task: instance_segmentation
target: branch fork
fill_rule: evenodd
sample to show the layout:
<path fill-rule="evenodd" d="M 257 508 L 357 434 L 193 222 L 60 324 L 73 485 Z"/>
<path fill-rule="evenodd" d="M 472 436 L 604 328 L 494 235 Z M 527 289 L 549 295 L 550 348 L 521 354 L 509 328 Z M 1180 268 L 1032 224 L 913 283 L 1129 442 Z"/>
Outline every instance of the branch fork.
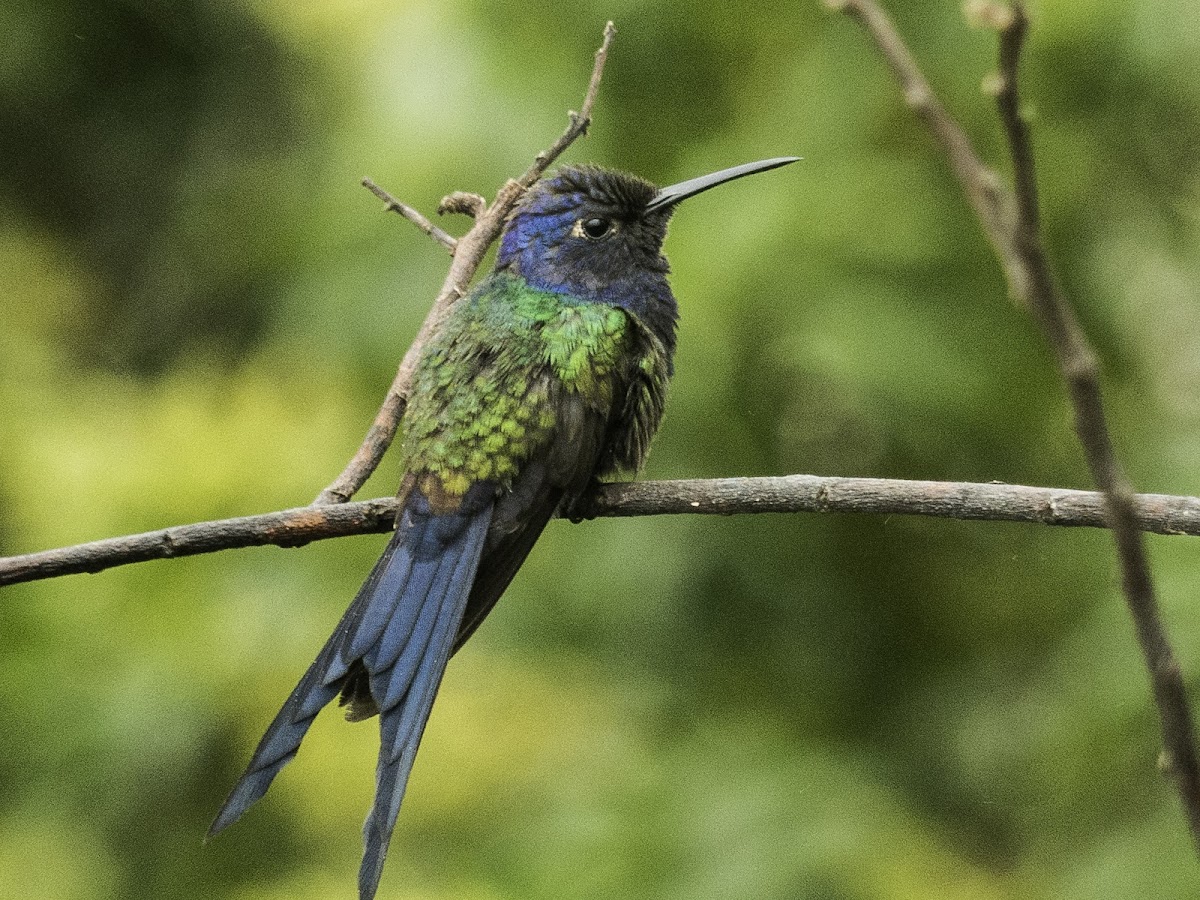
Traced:
<path fill-rule="evenodd" d="M 874 0 L 827 0 L 832 7 L 848 14 L 865 29 L 891 68 L 906 97 L 928 94 L 929 99 L 916 110 L 940 146 L 1002 264 L 1011 297 L 1031 312 L 1054 356 L 1074 413 L 1074 426 L 1093 479 L 1104 499 L 1105 519 L 1114 537 L 1123 590 L 1151 683 L 1160 722 L 1164 752 L 1195 845 L 1200 851 L 1200 758 L 1197 753 L 1192 718 L 1181 675 L 1162 620 L 1135 511 L 1135 494 L 1117 459 L 1102 400 L 1098 363 L 1072 308 L 1055 279 L 1040 235 L 1037 182 L 1032 142 L 1019 103 L 1019 60 L 1029 26 L 1024 4 L 1017 0 L 1010 6 L 987 0 L 970 0 L 965 7 L 969 19 L 998 33 L 998 64 L 994 93 L 1011 160 L 1013 187 L 1007 190 L 980 160 L 964 131 L 938 100 L 891 21 Z"/>
<path fill-rule="evenodd" d="M 393 440 L 405 408 L 417 362 L 425 344 L 456 301 L 463 296 L 490 246 L 500 236 L 505 220 L 523 194 L 572 143 L 586 132 L 600 84 L 609 49 L 617 31 L 611 21 L 606 24 L 582 106 L 578 114 L 570 114 L 568 127 L 551 146 L 537 155 L 533 163 L 519 179 L 508 181 L 498 192 L 492 204 L 482 209 L 475 202 L 474 224 L 468 232 L 456 240 L 436 227 L 420 213 L 364 179 L 364 183 L 392 209 L 450 250 L 453 260 L 442 287 L 416 337 L 403 359 L 381 407 L 358 450 L 339 476 L 316 497 L 312 505 L 345 503 L 353 497 L 377 466 Z"/>

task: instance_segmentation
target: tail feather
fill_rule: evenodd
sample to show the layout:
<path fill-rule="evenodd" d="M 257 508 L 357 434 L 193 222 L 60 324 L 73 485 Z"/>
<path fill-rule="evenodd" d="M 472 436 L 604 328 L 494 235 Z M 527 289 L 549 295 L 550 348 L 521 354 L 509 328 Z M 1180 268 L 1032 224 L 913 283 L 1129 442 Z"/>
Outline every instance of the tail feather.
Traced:
<path fill-rule="evenodd" d="M 401 654 L 392 662 L 390 671 L 384 670 L 373 682 L 371 688 L 382 713 L 393 709 L 407 694 L 420 662 L 427 654 L 430 641 L 442 616 L 442 606 L 431 603 L 425 604 Z M 437 596 L 437 587 L 435 583 L 432 593 Z M 450 568 L 443 564 L 441 568 Z M 446 593 L 443 587 L 442 596 Z"/>
<path fill-rule="evenodd" d="M 410 566 L 405 564 L 393 565 L 395 554 L 403 545 L 401 533 L 397 529 L 345 616 L 344 627 L 335 632 L 335 639 L 340 635 L 338 651 L 326 677 L 327 682 L 343 678 L 353 663 L 361 658 L 365 652 L 379 637 L 388 624 L 406 588 Z M 424 521 L 417 524 L 422 533 L 415 535 L 419 541 L 423 537 Z M 403 536 L 406 540 L 414 536 L 411 532 Z"/>
<path fill-rule="evenodd" d="M 401 603 L 394 608 L 382 634 L 361 657 L 370 673 L 381 673 L 390 670 L 408 643 L 412 641 L 414 627 L 429 603 Z M 431 589 L 438 569 L 447 564 L 442 557 L 430 560 L 418 560 L 413 563 L 411 572 L 405 586 L 406 597 L 426 598 L 436 596 Z M 378 701 L 381 695 L 372 683 L 372 692 Z"/>
<path fill-rule="evenodd" d="M 319 711 L 336 697 L 356 670 L 367 675 L 371 697 L 382 711 L 380 719 L 381 740 L 375 801 L 364 831 L 365 850 L 360 876 L 360 900 L 373 898 L 416 752 L 463 616 L 492 515 L 492 505 L 475 503 L 455 513 L 433 514 L 419 496 L 406 509 L 391 541 L 335 630 L 266 731 L 249 764 L 210 828 L 210 837 L 232 824 L 265 793 L 280 770 L 295 756 L 306 733 Z"/>
<path fill-rule="evenodd" d="M 389 717 L 381 722 L 381 745 L 374 805 L 364 825 L 364 854 L 359 873 L 360 900 L 372 900 L 380 879 L 392 833 L 401 806 L 416 753 L 449 652 L 448 641 L 444 657 L 434 653 L 428 654 L 423 661 L 413 685 L 413 691 L 400 716 Z"/>
<path fill-rule="evenodd" d="M 404 699 L 382 713 L 380 725 L 381 742 L 377 772 L 375 801 L 364 826 L 364 854 L 359 875 L 360 900 L 372 900 L 377 889 L 388 847 L 420 741 L 449 658 L 455 636 L 461 623 L 491 516 L 491 509 L 471 522 L 463 539 L 464 547 L 474 551 L 442 556 L 427 605 L 437 607 L 437 613 L 427 644 L 411 656 L 406 648 L 401 661 L 411 660 L 415 664 L 410 678 L 390 680 L 385 693 L 392 692 Z M 420 646 L 414 633 L 412 647 Z M 377 689 L 373 678 L 371 691 L 376 695 Z"/>
<path fill-rule="evenodd" d="M 229 795 L 207 833 L 210 838 L 234 823 L 267 791 L 275 776 L 296 754 L 317 713 L 337 696 L 349 666 L 339 651 L 363 617 L 363 610 L 371 605 L 372 598 L 379 596 L 377 589 L 385 574 L 390 570 L 398 544 L 394 536 L 331 636 L 265 732 L 244 773 Z"/>
<path fill-rule="evenodd" d="M 411 667 L 406 680 L 395 678 L 389 686 L 402 696 L 405 702 L 397 714 L 383 717 L 389 723 L 388 735 L 384 734 L 381 721 L 380 761 L 392 765 L 398 760 L 405 746 L 418 744 L 449 656 L 444 648 L 447 630 L 456 630 L 462 615 L 463 598 L 447 592 L 427 642 L 420 652 L 411 654 Z"/>
<path fill-rule="evenodd" d="M 337 696 L 339 686 L 322 684 L 322 675 L 332 651 L 328 643 L 301 680 L 264 734 L 245 773 L 235 786 L 209 829 L 208 836 L 212 837 L 236 821 L 250 806 L 264 795 L 276 775 L 296 754 L 303 738 L 319 710 Z"/>

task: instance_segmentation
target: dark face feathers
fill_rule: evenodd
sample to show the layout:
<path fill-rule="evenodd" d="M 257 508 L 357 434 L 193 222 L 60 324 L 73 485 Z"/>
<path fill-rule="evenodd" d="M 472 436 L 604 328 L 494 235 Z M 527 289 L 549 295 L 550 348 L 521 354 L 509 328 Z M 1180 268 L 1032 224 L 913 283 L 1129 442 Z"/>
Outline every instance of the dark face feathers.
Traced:
<path fill-rule="evenodd" d="M 580 198 L 623 213 L 631 217 L 640 216 L 660 190 L 656 186 L 638 176 L 590 165 L 564 167 L 551 178 L 540 181 L 529 196 L 541 192 L 555 197 L 566 198 Z"/>
<path fill-rule="evenodd" d="M 620 292 L 607 289 L 639 273 L 666 274 L 667 263 L 660 253 L 671 208 L 650 213 L 647 208 L 659 192 L 657 187 L 639 177 L 591 166 L 567 166 L 532 187 L 510 218 L 502 240 L 497 269 L 511 269 L 538 288 L 571 294 L 583 300 L 616 303 Z"/>

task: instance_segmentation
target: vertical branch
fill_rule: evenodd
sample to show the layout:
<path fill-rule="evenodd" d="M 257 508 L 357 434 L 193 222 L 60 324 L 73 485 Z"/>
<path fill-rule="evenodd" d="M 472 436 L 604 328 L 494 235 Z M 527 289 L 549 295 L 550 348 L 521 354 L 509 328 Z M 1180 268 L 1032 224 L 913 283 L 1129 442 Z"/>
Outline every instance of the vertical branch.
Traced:
<path fill-rule="evenodd" d="M 1011 7 L 998 7 L 989 2 L 978 9 L 983 21 L 996 29 L 1000 36 L 998 52 L 999 56 L 998 81 L 995 90 L 1000 119 L 1005 131 L 1012 162 L 1012 168 L 1015 185 L 1015 223 L 1019 231 L 1016 239 L 1023 240 L 1031 246 L 1038 243 L 1037 234 L 1040 227 L 1035 161 L 1027 125 L 1020 111 L 1018 88 L 1018 69 L 1020 57 L 1028 31 L 1028 20 L 1022 5 Z"/>
<path fill-rule="evenodd" d="M 1191 713 L 1179 667 L 1163 624 L 1142 539 L 1136 527 L 1134 492 L 1117 459 L 1103 405 L 1098 363 L 1073 310 L 1057 284 L 1041 239 L 1034 155 L 1027 125 L 1021 114 L 1018 87 L 1018 66 L 1028 27 L 1027 13 L 1019 0 L 1010 8 L 992 0 L 971 0 L 967 13 L 999 34 L 999 71 L 994 89 L 1011 159 L 1014 185 L 1012 192 L 1002 188 L 979 158 L 960 127 L 937 100 L 889 18 L 873 0 L 825 0 L 831 6 L 850 15 L 865 28 L 892 69 L 906 97 L 942 147 L 1002 264 L 1011 295 L 1028 306 L 1052 351 L 1072 407 L 1075 428 L 1092 478 L 1103 496 L 1107 522 L 1114 536 L 1123 589 L 1151 683 L 1164 745 L 1162 766 L 1173 778 L 1194 843 L 1200 851 L 1200 774 Z"/>
<path fill-rule="evenodd" d="M 1057 284 L 1040 238 L 1034 157 L 1028 126 L 1019 108 L 1018 65 L 1029 21 L 1023 3 L 1016 0 L 1010 22 L 1000 29 L 998 109 L 1005 129 L 1013 167 L 1016 218 L 1013 230 L 1017 251 L 1030 274 L 1030 307 L 1049 343 L 1069 393 L 1077 432 L 1094 482 L 1104 496 L 1107 515 L 1115 542 L 1124 592 L 1149 676 L 1159 716 L 1164 748 L 1161 766 L 1175 781 L 1194 842 L 1200 851 L 1200 768 L 1194 735 L 1194 726 L 1180 667 L 1173 653 L 1162 618 L 1142 537 L 1136 526 L 1133 489 L 1116 456 L 1102 400 L 1098 363 L 1074 312 Z"/>

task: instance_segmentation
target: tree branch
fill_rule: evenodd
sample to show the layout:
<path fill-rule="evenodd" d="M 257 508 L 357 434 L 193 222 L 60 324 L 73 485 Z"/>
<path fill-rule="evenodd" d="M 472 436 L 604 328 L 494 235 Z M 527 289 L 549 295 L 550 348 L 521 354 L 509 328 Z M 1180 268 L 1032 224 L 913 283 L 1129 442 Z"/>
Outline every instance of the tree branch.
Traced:
<path fill-rule="evenodd" d="M 385 210 L 396 212 L 416 226 L 423 232 L 445 247 L 453 257 L 457 244 L 457 240 L 434 224 L 426 217 L 414 208 L 396 199 L 389 193 L 375 184 L 373 180 L 368 177 L 364 177 L 361 183 L 376 196 L 385 202 Z"/>
<path fill-rule="evenodd" d="M 550 147 L 537 155 L 533 163 L 519 179 L 509 181 L 500 189 L 491 205 L 477 216 L 471 229 L 457 240 L 452 263 L 443 285 L 417 335 L 404 357 L 382 405 L 361 446 L 343 471 L 314 501 L 314 505 L 344 503 L 353 496 L 374 470 L 390 445 L 404 411 L 413 376 L 422 348 L 443 320 L 454 302 L 465 294 L 468 286 L 491 244 L 499 237 L 507 217 L 523 194 L 570 145 L 587 131 L 611 43 L 617 31 L 611 20 L 605 26 L 601 47 L 596 51 L 593 69 L 581 110 L 569 113 L 569 126 Z"/>
<path fill-rule="evenodd" d="M 1011 234 L 1011 198 L 995 173 L 980 160 L 964 130 L 945 108 L 920 70 L 910 51 L 887 14 L 873 0 L 825 0 L 826 5 L 853 18 L 869 33 L 900 86 L 906 103 L 926 126 L 940 147 L 1002 265 L 1013 299 L 1024 297 L 1026 290 L 1024 272 L 1015 257 Z M 982 19 L 982 11 L 972 7 L 972 14 Z"/>
<path fill-rule="evenodd" d="M 1026 10 L 1018 0 L 1011 23 L 1000 31 L 1000 89 L 997 99 L 1012 158 L 1016 198 L 1015 245 L 1029 274 L 1030 306 L 1052 349 L 1071 398 L 1075 426 L 1094 481 L 1105 497 L 1107 517 L 1115 540 L 1123 587 L 1159 710 L 1164 744 L 1163 769 L 1174 777 L 1194 843 L 1200 851 L 1200 761 L 1195 742 L 1192 718 L 1179 663 L 1174 656 L 1161 615 L 1143 542 L 1137 528 L 1134 507 L 1134 491 L 1117 458 L 1103 405 L 1097 360 L 1070 305 L 1058 286 L 1039 235 L 1037 191 L 1032 146 L 1025 120 L 1020 113 L 1018 89 L 1018 62 L 1027 28 Z"/>
<path fill-rule="evenodd" d="M 830 5 L 851 15 L 863 25 L 894 72 L 908 100 L 943 149 L 1000 260 L 1013 297 L 1027 304 L 1053 353 L 1073 409 L 1075 428 L 1093 479 L 1104 499 L 1104 515 L 1114 536 L 1124 592 L 1151 682 L 1164 744 L 1163 768 L 1173 776 L 1194 843 L 1200 850 L 1200 770 L 1191 715 L 1178 662 L 1173 655 L 1158 606 L 1141 535 L 1136 496 L 1117 459 L 1103 406 L 1097 360 L 1071 307 L 1056 282 L 1040 236 L 1034 155 L 1027 126 L 1020 112 L 1018 85 L 1019 60 L 1029 22 L 1021 0 L 1009 7 L 989 0 L 973 0 L 967 11 L 977 21 L 998 31 L 999 39 L 999 71 L 995 83 L 996 99 L 1012 162 L 1014 191 L 1000 187 L 991 172 L 980 162 L 965 134 L 938 102 L 887 15 L 871 0 L 833 0 Z"/>
<path fill-rule="evenodd" d="M 723 515 L 763 513 L 828 512 L 913 515 L 950 519 L 1017 522 L 1072 527 L 1108 527 L 1102 495 L 1094 492 L 990 483 L 984 484 L 792 475 L 773 477 L 619 483 L 601 485 L 572 509 L 574 514 L 584 518 L 678 514 Z M 124 564 L 264 545 L 292 547 L 323 539 L 391 531 L 397 502 L 387 498 L 349 503 L 302 507 L 273 513 L 192 524 L 0 559 L 0 586 L 72 574 L 99 571 Z M 1200 536 L 1200 497 L 1143 494 L 1134 498 L 1134 527 L 1157 534 Z"/>

